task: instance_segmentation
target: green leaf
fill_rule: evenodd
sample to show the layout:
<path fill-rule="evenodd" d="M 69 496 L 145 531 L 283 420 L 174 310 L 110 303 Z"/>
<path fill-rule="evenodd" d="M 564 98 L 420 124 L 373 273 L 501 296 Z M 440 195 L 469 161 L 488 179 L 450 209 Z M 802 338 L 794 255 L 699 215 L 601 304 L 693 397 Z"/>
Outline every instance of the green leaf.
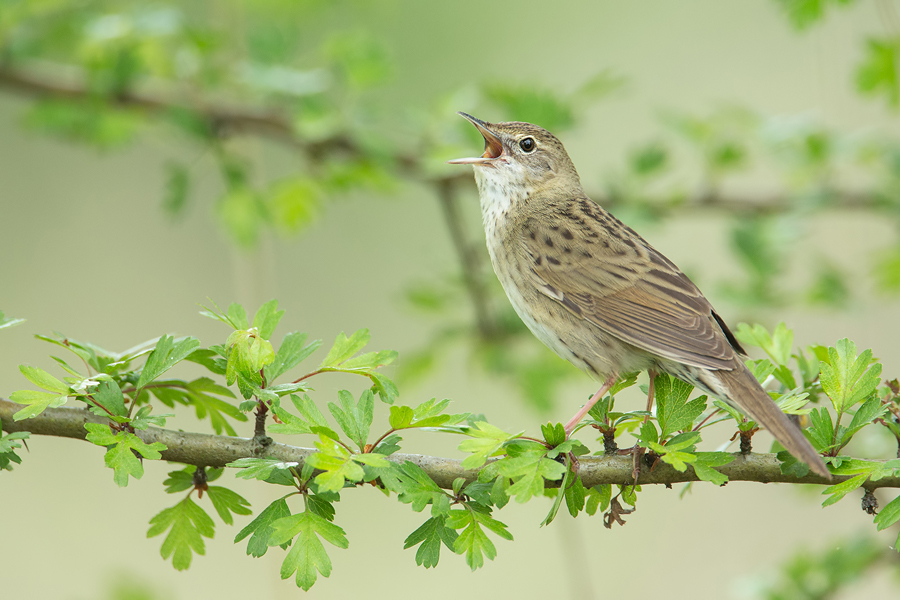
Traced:
<path fill-rule="evenodd" d="M 589 516 L 593 516 L 598 511 L 605 512 L 610 505 L 611 497 L 611 484 L 601 484 L 588 489 L 585 509 Z"/>
<path fill-rule="evenodd" d="M 693 388 L 691 385 L 667 374 L 656 376 L 655 383 L 655 393 L 657 405 L 657 418 L 661 431 L 661 439 L 665 439 L 674 432 L 692 427 L 694 421 L 706 408 L 706 396 L 701 396 L 689 402 L 687 400 Z"/>
<path fill-rule="evenodd" d="M 883 96 L 890 107 L 896 107 L 900 102 L 900 78 L 898 76 L 898 55 L 900 55 L 900 45 L 896 39 L 877 39 L 873 38 L 866 41 L 865 57 L 857 69 L 856 74 L 857 89 L 864 94 Z"/>
<path fill-rule="evenodd" d="M 15 450 L 23 446 L 16 440 L 25 440 L 30 436 L 30 432 L 15 432 L 4 435 L 0 430 L 0 470 L 12 470 L 11 463 L 21 464 L 21 458 L 16 454 Z"/>
<path fill-rule="evenodd" d="M 186 384 L 186 390 L 191 403 L 194 407 L 197 418 L 202 420 L 208 415 L 215 434 L 225 433 L 231 436 L 236 436 L 235 430 L 227 420 L 226 416 L 238 421 L 246 422 L 249 418 L 232 404 L 213 395 L 223 396 L 229 398 L 234 398 L 234 394 L 229 389 L 217 384 L 210 378 L 202 377 Z"/>
<path fill-rule="evenodd" d="M 733 454 L 722 452 L 697 452 L 695 454 L 696 460 L 691 464 L 694 470 L 699 479 L 710 482 L 719 486 L 723 485 L 729 481 L 727 476 L 714 469 L 714 467 L 723 466 L 732 462 L 735 457 Z"/>
<path fill-rule="evenodd" d="M 787 328 L 782 321 L 776 327 L 772 335 L 761 324 L 755 324 L 751 327 L 745 323 L 739 323 L 735 336 L 743 345 L 761 347 L 777 365 L 786 365 L 790 361 L 793 344 L 793 331 Z"/>
<path fill-rule="evenodd" d="M 393 404 L 399 396 L 399 391 L 395 383 L 390 379 L 381 373 L 374 371 L 366 373 L 373 383 L 373 389 L 379 396 L 382 401 L 388 404 Z"/>
<path fill-rule="evenodd" d="M 427 569 L 438 565 L 442 543 L 453 552 L 458 535 L 455 530 L 448 528 L 445 524 L 445 516 L 436 516 L 430 518 L 406 538 L 403 549 L 408 549 L 419 544 L 415 559 L 417 565 L 422 566 Z"/>
<path fill-rule="evenodd" d="M 253 386 L 251 391 L 248 395 L 247 390 L 242 389 L 242 393 L 246 399 L 257 393 L 262 381 L 259 373 L 267 365 L 272 363 L 275 359 L 275 353 L 270 342 L 264 339 L 251 330 L 236 330 L 230 334 L 226 341 L 227 354 L 226 383 L 231 386 L 236 380 L 240 384 Z"/>
<path fill-rule="evenodd" d="M 765 383 L 769 376 L 775 372 L 776 366 L 768 359 L 761 359 L 759 360 L 748 360 L 745 364 L 760 384 Z"/>
<path fill-rule="evenodd" d="M 898 496 L 881 509 L 881 511 L 874 519 L 878 532 L 889 527 L 900 520 L 900 496 Z"/>
<path fill-rule="evenodd" d="M 866 482 L 869 478 L 869 474 L 860 474 L 840 483 L 827 487 L 822 493 L 831 495 L 822 504 L 823 507 L 831 505 L 837 502 L 841 499 L 848 493 L 858 488 Z"/>
<path fill-rule="evenodd" d="M 867 398 L 875 391 L 879 383 L 882 366 L 878 364 L 872 364 L 872 350 L 865 350 L 858 357 L 856 344 L 845 338 L 836 343 L 835 347 L 828 348 L 827 360 L 820 363 L 820 379 L 823 390 L 830 398 L 836 410 L 844 411 Z"/>
<path fill-rule="evenodd" d="M 315 445 L 319 451 L 313 454 L 307 459 L 306 464 L 323 471 L 314 480 L 319 487 L 320 492 L 338 492 L 343 488 L 345 481 L 356 482 L 362 480 L 365 474 L 361 465 L 354 461 L 350 452 L 334 440 L 320 433 L 319 438 Z"/>
<path fill-rule="evenodd" d="M 93 349 L 61 334 L 55 333 L 60 339 L 58 339 L 38 334 L 35 335 L 36 338 L 61 347 L 73 353 L 92 367 L 100 371 L 102 370 L 99 364 L 97 355 Z"/>
<path fill-rule="evenodd" d="M 518 443 L 511 444 L 507 447 L 508 457 L 493 462 L 481 470 L 479 474 L 479 481 L 490 481 L 499 475 L 511 479 L 514 483 L 506 490 L 511 497 L 515 496 L 517 503 L 525 503 L 535 496 L 543 495 L 546 480 L 561 480 L 566 472 L 566 466 L 546 457 L 548 449 L 541 445 L 533 442 L 528 442 L 524 444 Z"/>
<path fill-rule="evenodd" d="M 43 370 L 38 368 L 20 364 L 19 368 L 23 375 L 32 383 L 44 389 L 57 394 L 67 394 L 69 391 L 69 386 L 64 383 Z"/>
<path fill-rule="evenodd" d="M 288 412 L 282 407 L 276 406 L 274 410 L 276 414 L 283 423 L 270 425 L 268 430 L 274 433 L 293 434 L 306 434 L 310 433 L 323 434 L 334 440 L 340 439 L 337 433 L 330 428 L 325 418 L 308 395 L 304 394 L 303 396 L 291 395 L 290 399 L 300 414 L 299 417 Z"/>
<path fill-rule="evenodd" d="M 359 329 L 349 339 L 342 331 L 337 337 L 333 345 L 325 359 L 320 364 L 319 369 L 338 366 L 349 359 L 363 348 L 370 341 L 370 334 L 368 329 Z"/>
<path fill-rule="evenodd" d="M 209 486 L 206 492 L 208 495 L 221 519 L 228 525 L 233 525 L 233 520 L 232 513 L 242 515 L 247 515 L 253 513 L 249 508 L 250 504 L 247 500 L 235 492 L 227 488 L 219 486 Z"/>
<path fill-rule="evenodd" d="M 285 336 L 278 350 L 272 363 L 265 367 L 266 380 L 271 383 L 283 374 L 296 366 L 311 355 L 321 344 L 321 340 L 316 340 L 305 346 L 303 345 L 307 337 L 307 333 L 291 332 Z"/>
<path fill-rule="evenodd" d="M 463 469 L 473 469 L 481 467 L 490 457 L 494 455 L 509 441 L 520 436 L 522 434 L 510 434 L 484 421 L 478 421 L 465 431 L 472 439 L 463 440 L 459 446 L 459 450 L 473 454 L 462 461 Z"/>
<path fill-rule="evenodd" d="M 820 21 L 824 18 L 828 6 L 847 5 L 851 4 L 854 0 L 776 0 L 791 22 L 794 27 L 799 30 L 803 30 Z"/>
<path fill-rule="evenodd" d="M 347 370 L 356 369 L 363 370 L 372 369 L 390 364 L 395 361 L 398 356 L 397 351 L 387 350 L 365 353 L 345 361 L 340 366 L 342 370 Z"/>
<path fill-rule="evenodd" d="M 352 394 L 345 390 L 340 390 L 339 395 L 341 407 L 329 401 L 328 408 L 341 428 L 351 440 L 357 444 L 360 450 L 364 450 L 374 416 L 374 396 L 371 390 L 366 390 L 362 393 L 358 402 L 354 401 Z"/>
<path fill-rule="evenodd" d="M 332 564 L 321 541 L 324 540 L 339 548 L 347 548 L 349 543 L 342 529 L 308 510 L 301 513 L 281 518 L 271 523 L 272 532 L 268 541 L 269 546 L 282 545 L 294 539 L 292 547 L 283 561 L 281 569 L 281 578 L 286 579 L 296 572 L 296 584 L 307 592 L 317 580 L 317 572 L 326 578 L 331 574 Z"/>
<path fill-rule="evenodd" d="M 561 423 L 554 424 L 549 423 L 545 425 L 541 425 L 542 434 L 546 442 L 551 446 L 557 446 L 566 441 L 567 437 L 564 427 Z"/>
<path fill-rule="evenodd" d="M 227 314 L 228 318 L 236 330 L 246 330 L 250 328 L 250 324 L 248 320 L 246 312 L 243 306 L 237 303 L 231 303 L 227 310 Z"/>
<path fill-rule="evenodd" d="M 65 404 L 67 399 L 67 394 L 59 394 L 29 390 L 14 391 L 10 396 L 10 400 L 15 403 L 27 405 L 26 408 L 21 409 L 12 415 L 15 422 L 17 421 L 34 417 L 40 414 L 47 408 L 56 408 Z"/>
<path fill-rule="evenodd" d="M 25 319 L 9 317 L 6 317 L 2 311 L 0 311 L 0 329 L 3 329 L 15 326 L 25 322 Z"/>
<path fill-rule="evenodd" d="M 272 299 L 261 306 L 258 310 L 254 317 L 252 326 L 258 329 L 260 336 L 264 339 L 269 340 L 282 317 L 285 311 L 283 310 L 278 310 L 278 300 Z"/>
<path fill-rule="evenodd" d="M 157 460 L 161 458 L 160 452 L 167 449 L 164 443 L 156 442 L 148 445 L 135 434 L 123 431 L 114 433 L 107 424 L 87 423 L 83 426 L 88 430 L 87 440 L 95 444 L 107 447 L 105 462 L 108 467 L 114 470 L 114 481 L 121 487 L 127 486 L 129 475 L 137 479 L 141 478 L 143 474 L 142 464 L 138 456 L 148 459 Z"/>
<path fill-rule="evenodd" d="M 811 409 L 804 408 L 809 402 L 809 392 L 800 392 L 801 388 L 797 388 L 788 391 L 788 392 L 779 396 L 776 395 L 776 404 L 782 411 L 787 414 L 804 415 L 809 413 Z"/>
<path fill-rule="evenodd" d="M 237 478 L 248 479 L 255 479 L 263 481 L 270 481 L 274 474 L 278 476 L 280 480 L 287 480 L 287 484 L 291 485 L 295 482 L 290 470 L 296 467 L 300 464 L 296 462 L 285 462 L 271 458 L 250 458 L 248 457 L 235 460 L 225 466 L 240 469 L 235 475 Z"/>
<path fill-rule="evenodd" d="M 414 412 L 413 408 L 406 406 L 394 405 L 389 408 L 389 424 L 391 428 L 399 430 L 407 428 L 411 426 L 414 416 Z"/>
<path fill-rule="evenodd" d="M 403 503 L 408 503 L 415 512 L 420 512 L 429 504 L 437 506 L 442 496 L 446 497 L 447 493 L 438 486 L 422 468 L 410 461 L 406 461 L 398 467 L 396 474 L 400 485 L 398 493 L 398 500 Z"/>
<path fill-rule="evenodd" d="M 868 425 L 888 412 L 888 406 L 882 404 L 877 395 L 873 395 L 872 397 L 860 406 L 854 415 L 852 420 L 841 440 L 841 446 L 846 445 L 854 435 L 864 427 Z"/>
<path fill-rule="evenodd" d="M 113 380 L 108 380 L 101 383 L 96 392 L 92 395 L 94 400 L 114 415 L 124 417 L 128 415 L 128 411 L 125 405 L 123 394 L 118 384 Z"/>
<path fill-rule="evenodd" d="M 662 461 L 671 464 L 677 471 L 682 472 L 686 471 L 688 464 L 693 464 L 696 460 L 696 455 L 689 452 L 683 452 L 677 447 L 664 446 L 651 442 L 648 445 L 648 447 L 659 454 Z"/>
<path fill-rule="evenodd" d="M 512 536 L 506 529 L 506 525 L 494 519 L 489 515 L 469 509 L 452 509 L 446 519 L 447 526 L 453 529 L 463 529 L 454 543 L 453 551 L 459 554 L 465 554 L 467 563 L 473 571 L 483 566 L 485 556 L 492 561 L 496 555 L 496 548 L 481 527 L 485 527 L 504 539 L 513 540 Z"/>
<path fill-rule="evenodd" d="M 187 497 L 176 505 L 159 513 L 150 520 L 150 528 L 147 533 L 148 538 L 160 535 L 171 528 L 162 545 L 160 552 L 164 560 L 173 555 L 173 566 L 178 570 L 186 570 L 190 565 L 193 553 L 200 555 L 205 555 L 205 544 L 202 537 L 210 538 L 214 536 L 214 522 L 203 509 Z"/>
<path fill-rule="evenodd" d="M 246 314 L 241 306 L 237 304 L 237 308 L 243 313 L 244 321 L 241 326 L 229 317 L 227 313 L 231 311 L 235 304 L 233 304 L 229 307 L 229 311 L 223 312 L 216 303 L 210 300 L 210 301 L 214 308 L 210 309 L 203 305 L 204 310 L 200 311 L 201 315 L 221 322 L 236 330 L 249 328 L 249 323 L 246 322 Z"/>
<path fill-rule="evenodd" d="M 212 349 L 198 349 L 186 358 L 185 360 L 199 364 L 203 366 L 216 375 L 226 375 L 227 362 L 224 357 L 224 346 L 218 345 L 215 348 L 222 348 L 222 355 L 220 355 Z"/>
<path fill-rule="evenodd" d="M 810 421 L 810 427 L 805 430 L 810 441 L 819 453 L 829 450 L 834 446 L 834 424 L 831 415 L 825 407 L 813 410 L 809 413 Z"/>
<path fill-rule="evenodd" d="M 165 335 L 160 338 L 154 350 L 149 355 L 143 368 L 139 379 L 135 387 L 139 389 L 156 379 L 175 365 L 183 360 L 199 347 L 200 343 L 198 339 L 191 337 L 182 338 L 176 342 L 173 337 Z"/>
<path fill-rule="evenodd" d="M 190 489 L 194 487 L 194 474 L 196 470 L 195 466 L 191 465 L 180 470 L 169 472 L 167 478 L 163 483 L 166 493 L 176 493 Z"/>
<path fill-rule="evenodd" d="M 642 424 L 640 428 L 639 440 L 646 448 L 648 444 L 652 443 L 659 444 L 659 435 L 656 426 L 651 422 L 649 421 Z"/>
<path fill-rule="evenodd" d="M 237 534 L 234 541 L 236 543 L 252 535 L 247 545 L 247 554 L 258 558 L 265 554 L 269 546 L 268 542 L 273 531 L 272 523 L 286 517 L 290 516 L 290 511 L 284 497 L 273 502 L 267 507 L 252 521 Z M 289 542 L 284 542 L 281 548 L 286 548 Z"/>
<path fill-rule="evenodd" d="M 438 402 L 433 398 L 414 408 L 406 406 L 395 405 L 390 407 L 389 423 L 391 428 L 399 430 L 409 428 L 437 428 L 457 425 L 468 419 L 469 413 L 457 414 L 441 414 L 449 406 L 450 400 L 446 399 Z"/>
<path fill-rule="evenodd" d="M 574 518 L 585 508 L 586 500 L 586 491 L 580 477 L 575 476 L 572 485 L 562 485 L 565 492 L 565 498 L 567 507 L 571 516 Z"/>

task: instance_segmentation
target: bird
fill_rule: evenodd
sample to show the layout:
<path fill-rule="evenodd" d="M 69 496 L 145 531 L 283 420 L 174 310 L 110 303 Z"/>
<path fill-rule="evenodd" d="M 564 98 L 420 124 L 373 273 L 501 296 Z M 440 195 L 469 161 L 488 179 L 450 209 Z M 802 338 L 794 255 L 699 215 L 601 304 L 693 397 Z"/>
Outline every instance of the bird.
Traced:
<path fill-rule="evenodd" d="M 657 373 L 666 373 L 738 408 L 769 431 L 787 451 L 826 479 L 832 478 L 823 460 L 800 430 L 779 408 L 745 365 L 746 352 L 700 290 L 676 265 L 634 231 L 587 196 L 574 165 L 559 138 L 537 125 L 519 121 L 491 123 L 460 112 L 483 136 L 485 145 L 482 156 L 449 160 L 450 164 L 472 165 L 479 194 L 487 246 L 492 266 L 513 308 L 532 333 L 551 350 L 603 384 L 564 427 L 569 437 L 591 407 L 626 373 L 648 371 L 650 378 L 648 412 L 653 400 L 653 382 Z"/>

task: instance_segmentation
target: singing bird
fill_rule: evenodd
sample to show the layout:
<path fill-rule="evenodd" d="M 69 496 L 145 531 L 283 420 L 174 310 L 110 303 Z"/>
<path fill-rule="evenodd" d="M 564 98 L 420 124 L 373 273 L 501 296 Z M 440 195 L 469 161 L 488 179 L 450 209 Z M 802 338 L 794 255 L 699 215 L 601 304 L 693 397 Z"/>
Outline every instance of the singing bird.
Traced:
<path fill-rule="evenodd" d="M 830 478 L 829 470 L 801 431 L 777 406 L 744 364 L 744 350 L 702 293 L 682 271 L 635 232 L 585 195 L 577 172 L 561 141 L 540 126 L 522 122 L 489 123 L 460 112 L 484 136 L 485 148 L 481 157 L 455 159 L 448 163 L 473 165 L 482 209 L 487 245 L 493 267 L 514 309 L 533 334 L 550 349 L 603 383 L 599 390 L 564 427 L 569 435 L 596 401 L 602 398 L 621 374 L 647 370 L 651 378 L 650 403 L 653 398 L 652 382 L 656 373 L 668 373 L 736 407 L 770 431 L 786 449 L 820 475 Z"/>

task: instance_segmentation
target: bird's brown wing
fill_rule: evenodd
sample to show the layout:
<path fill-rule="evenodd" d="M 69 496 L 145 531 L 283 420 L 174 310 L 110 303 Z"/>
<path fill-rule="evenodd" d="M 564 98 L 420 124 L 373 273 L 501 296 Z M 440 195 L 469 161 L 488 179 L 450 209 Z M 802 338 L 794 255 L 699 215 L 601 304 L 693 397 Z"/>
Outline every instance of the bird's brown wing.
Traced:
<path fill-rule="evenodd" d="M 742 350 L 700 291 L 674 264 L 650 246 L 632 230 L 587 198 L 571 200 L 525 219 L 520 241 L 524 260 L 529 262 L 534 284 L 546 295 L 554 299 L 574 314 L 594 324 L 609 333 L 645 351 L 692 366 L 716 369 L 734 369 L 735 349 Z"/>

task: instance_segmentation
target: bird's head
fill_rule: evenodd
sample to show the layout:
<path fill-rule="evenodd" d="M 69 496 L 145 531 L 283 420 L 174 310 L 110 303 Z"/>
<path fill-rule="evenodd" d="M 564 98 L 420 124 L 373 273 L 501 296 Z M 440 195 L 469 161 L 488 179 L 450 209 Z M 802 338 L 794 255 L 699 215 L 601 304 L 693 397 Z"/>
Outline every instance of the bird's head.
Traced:
<path fill-rule="evenodd" d="M 484 137 L 485 143 L 484 153 L 479 157 L 464 158 L 447 161 L 452 164 L 472 164 L 475 168 L 476 179 L 483 195 L 488 188 L 513 196 L 528 197 L 549 192 L 577 193 L 581 191 L 580 179 L 562 143 L 550 132 L 536 125 L 523 122 L 488 123 L 465 113 L 458 113 L 472 123 Z"/>

